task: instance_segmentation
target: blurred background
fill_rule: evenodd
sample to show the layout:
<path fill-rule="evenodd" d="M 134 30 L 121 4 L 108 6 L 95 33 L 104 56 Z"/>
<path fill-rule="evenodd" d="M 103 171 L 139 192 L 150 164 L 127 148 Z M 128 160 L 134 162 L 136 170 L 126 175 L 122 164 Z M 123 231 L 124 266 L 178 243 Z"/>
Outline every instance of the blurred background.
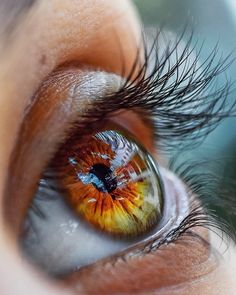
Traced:
<path fill-rule="evenodd" d="M 204 48 L 201 55 L 201 59 L 208 55 L 218 41 L 220 50 L 225 57 L 233 51 L 233 57 L 236 57 L 236 0 L 144 0 L 133 0 L 140 14 L 145 27 L 162 27 L 175 33 L 179 32 L 180 28 L 188 23 L 194 32 L 194 38 L 200 41 L 204 41 Z M 184 155 L 185 159 L 196 160 L 200 160 L 208 157 L 219 160 L 220 165 L 215 165 L 209 162 L 209 167 L 219 179 L 215 192 L 219 193 L 222 189 L 233 197 L 236 197 L 236 118 L 229 118 L 219 125 L 206 139 L 201 146 L 196 149 L 185 152 L 189 156 Z M 227 210 L 221 210 L 219 206 L 212 201 L 211 207 L 216 209 L 218 213 L 231 219 L 236 229 L 236 212 L 229 217 Z M 236 82 L 236 61 L 227 70 L 227 77 Z M 236 90 L 233 90 L 228 99 L 231 100 L 236 99 Z M 206 166 L 201 169 L 206 169 Z"/>

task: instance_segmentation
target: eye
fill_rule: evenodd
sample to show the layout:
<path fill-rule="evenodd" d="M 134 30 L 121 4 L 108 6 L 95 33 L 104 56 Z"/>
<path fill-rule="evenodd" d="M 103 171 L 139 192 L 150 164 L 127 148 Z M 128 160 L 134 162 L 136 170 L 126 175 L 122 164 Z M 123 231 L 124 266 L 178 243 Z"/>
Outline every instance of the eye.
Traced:
<path fill-rule="evenodd" d="M 195 143 L 201 135 L 207 134 L 213 125 L 229 114 L 224 97 L 228 90 L 227 84 L 214 92 L 204 93 L 205 89 L 209 90 L 214 76 L 220 73 L 225 64 L 218 64 L 214 69 L 211 56 L 202 65 L 197 67 L 197 57 L 192 67 L 188 63 L 190 41 L 180 55 L 176 44 L 171 51 L 169 45 L 162 57 L 158 57 L 150 76 L 145 65 L 133 79 L 135 71 L 131 73 L 128 80 L 123 80 L 120 76 L 91 69 L 73 63 L 59 67 L 45 80 L 33 98 L 33 103 L 25 118 L 12 159 L 11 176 L 8 186 L 9 198 L 6 199 L 6 211 L 8 220 L 16 234 L 21 234 L 20 239 L 21 248 L 28 259 L 53 276 L 63 277 L 70 274 L 83 274 L 92 269 L 106 272 L 105 263 L 115 264 L 119 258 L 133 262 L 132 257 L 139 257 L 143 261 L 148 254 L 154 253 L 157 260 L 164 253 L 166 259 L 172 259 L 170 264 L 160 266 L 168 268 L 168 274 L 173 271 L 170 266 L 174 263 L 178 264 L 186 279 L 195 278 L 215 265 L 214 261 L 209 262 L 208 232 L 203 228 L 213 224 L 196 195 L 198 191 L 194 182 L 189 188 L 173 173 L 160 165 L 161 161 L 159 155 L 160 148 L 165 146 L 166 150 L 175 145 L 180 145 L 186 137 Z M 190 274 L 183 254 L 191 249 L 191 266 L 198 265 L 199 257 L 208 262 L 206 268 Z M 187 236 L 192 238 L 182 244 L 176 243 Z M 175 243 L 178 254 L 167 246 Z M 174 56 L 178 59 L 172 66 L 169 58 Z M 188 185 L 189 176 L 185 177 L 188 167 L 183 174 Z M 168 248 L 167 252 L 157 252 L 161 248 Z M 196 104 L 201 102 L 203 107 L 196 109 Z M 200 69 L 204 72 L 204 80 L 201 74 Z M 147 59 L 152 54 L 145 54 Z M 157 266 L 152 269 L 157 272 Z M 175 273 L 174 278 L 179 276 Z"/>
<path fill-rule="evenodd" d="M 22 238 L 22 243 L 24 250 L 29 257 L 49 271 L 59 273 L 79 268 L 98 259 L 125 248 L 140 241 L 156 227 L 162 217 L 163 194 L 162 181 L 157 165 L 151 156 L 127 131 L 122 133 L 117 130 L 105 130 L 80 138 L 75 135 L 66 142 L 55 155 L 41 180 L 31 208 L 28 213 L 28 217 L 25 222 L 25 233 Z M 54 237 L 55 232 L 60 238 L 60 245 Z M 53 251 L 53 256 L 56 263 L 49 257 Z M 59 258 L 67 251 L 64 259 Z M 64 260 L 63 264 L 57 262 Z"/>

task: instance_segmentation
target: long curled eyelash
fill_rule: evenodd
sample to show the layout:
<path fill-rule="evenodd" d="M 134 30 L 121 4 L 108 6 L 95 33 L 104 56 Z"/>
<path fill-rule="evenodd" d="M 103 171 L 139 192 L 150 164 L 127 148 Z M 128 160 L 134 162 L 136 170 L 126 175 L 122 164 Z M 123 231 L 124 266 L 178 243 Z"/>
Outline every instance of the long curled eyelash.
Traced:
<path fill-rule="evenodd" d="M 216 78 L 222 75 L 225 75 L 225 71 L 233 61 L 230 54 L 225 58 L 219 57 L 219 49 L 217 44 L 204 61 L 200 61 L 200 57 L 202 46 L 197 50 L 198 41 L 193 44 L 193 35 L 192 33 L 180 53 L 179 48 L 185 33 L 182 34 L 177 40 L 166 42 L 163 55 L 159 56 L 159 50 L 158 45 L 161 32 L 158 32 L 157 36 L 153 42 L 149 49 L 144 41 L 144 62 L 140 69 L 139 59 L 140 51 L 138 51 L 136 60 L 130 74 L 118 91 L 105 97 L 101 97 L 96 103 L 94 107 L 84 115 L 91 122 L 95 122 L 102 118 L 109 117 L 110 114 L 121 110 L 133 110 L 136 112 L 140 112 L 144 120 L 151 121 L 159 145 L 165 149 L 176 148 L 185 138 L 185 148 L 188 142 L 192 144 L 199 144 L 201 138 L 203 138 L 213 130 L 222 119 L 235 115 L 235 107 L 236 101 L 229 103 L 227 98 L 233 84 L 225 77 L 225 82 L 221 83 L 221 86 L 216 85 Z M 83 130 L 83 126 L 79 121 L 75 127 Z M 189 63 L 191 57 L 195 51 L 194 59 Z M 170 59 L 177 59 L 173 64 Z M 138 68 L 137 75 L 135 73 Z"/>
<path fill-rule="evenodd" d="M 133 67 L 129 75 L 117 92 L 101 98 L 87 111 L 82 120 L 75 123 L 73 129 L 82 132 L 86 123 L 86 130 L 89 130 L 87 125 L 95 123 L 101 119 L 107 118 L 115 112 L 125 110 L 133 110 L 141 114 L 142 119 L 151 122 L 157 141 L 165 150 L 169 150 L 184 142 L 186 147 L 189 142 L 191 146 L 198 144 L 208 134 L 213 130 L 222 119 L 235 115 L 236 100 L 229 103 L 227 97 L 233 84 L 225 77 L 225 82 L 220 86 L 216 86 L 216 78 L 223 74 L 233 60 L 230 55 L 225 58 L 219 57 L 217 45 L 203 62 L 199 60 L 202 46 L 197 50 L 197 42 L 193 45 L 193 35 L 191 34 L 185 46 L 179 51 L 180 44 L 184 36 L 185 32 L 176 40 L 165 44 L 164 52 L 160 57 L 158 48 L 159 38 L 162 33 L 158 32 L 157 36 L 150 47 L 144 41 L 144 64 L 140 67 L 139 60 L 141 49 L 137 54 Z M 158 249 L 161 245 L 175 241 L 184 234 L 190 234 L 193 227 L 201 226 L 211 229 L 221 230 L 236 241 L 234 231 L 229 221 L 216 215 L 215 208 L 236 208 L 231 192 L 235 190 L 235 185 L 232 181 L 232 191 L 215 191 L 219 180 L 213 173 L 196 173 L 196 166 L 201 167 L 202 163 L 197 163 L 185 163 L 174 169 L 172 163 L 170 168 L 176 172 L 189 188 L 190 195 L 197 194 L 202 204 L 192 204 L 192 209 L 177 228 L 172 229 L 167 235 L 157 241 L 152 241 L 145 246 L 143 252 L 149 252 Z M 189 59 L 195 51 L 195 55 L 190 64 Z M 224 193 L 224 198 L 219 197 L 219 193 Z M 175 62 L 170 62 L 173 57 Z M 234 215 L 236 210 L 231 210 Z M 210 206 L 214 202 L 214 208 Z M 41 212 L 36 212 L 39 216 Z"/>

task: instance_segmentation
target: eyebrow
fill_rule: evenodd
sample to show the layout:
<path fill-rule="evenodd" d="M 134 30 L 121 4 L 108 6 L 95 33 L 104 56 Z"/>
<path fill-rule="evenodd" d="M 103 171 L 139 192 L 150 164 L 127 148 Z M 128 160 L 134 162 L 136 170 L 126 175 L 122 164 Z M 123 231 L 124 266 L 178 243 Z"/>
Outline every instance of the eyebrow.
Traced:
<path fill-rule="evenodd" d="M 38 1 L 39 0 L 1 0 L 0 3 L 0 36 L 8 37 L 20 24 L 20 23 L 31 9 L 33 8 Z"/>

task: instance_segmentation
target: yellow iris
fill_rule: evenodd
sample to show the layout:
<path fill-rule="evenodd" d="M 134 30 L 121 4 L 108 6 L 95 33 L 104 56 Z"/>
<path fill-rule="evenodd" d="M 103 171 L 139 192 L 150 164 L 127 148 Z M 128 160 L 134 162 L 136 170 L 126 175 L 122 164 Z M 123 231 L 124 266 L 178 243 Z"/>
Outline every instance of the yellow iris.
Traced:
<path fill-rule="evenodd" d="M 62 185 L 66 192 L 66 196 L 68 201 L 76 213 L 81 216 L 90 223 L 103 231 L 122 236 L 134 236 L 143 233 L 157 223 L 161 216 L 162 199 L 159 178 L 155 167 L 145 151 L 139 147 L 137 143 L 116 131 L 104 131 L 89 137 L 85 143 L 80 143 L 70 144 L 69 152 L 64 152 L 63 157 L 66 164 L 63 173 L 61 180 Z"/>

